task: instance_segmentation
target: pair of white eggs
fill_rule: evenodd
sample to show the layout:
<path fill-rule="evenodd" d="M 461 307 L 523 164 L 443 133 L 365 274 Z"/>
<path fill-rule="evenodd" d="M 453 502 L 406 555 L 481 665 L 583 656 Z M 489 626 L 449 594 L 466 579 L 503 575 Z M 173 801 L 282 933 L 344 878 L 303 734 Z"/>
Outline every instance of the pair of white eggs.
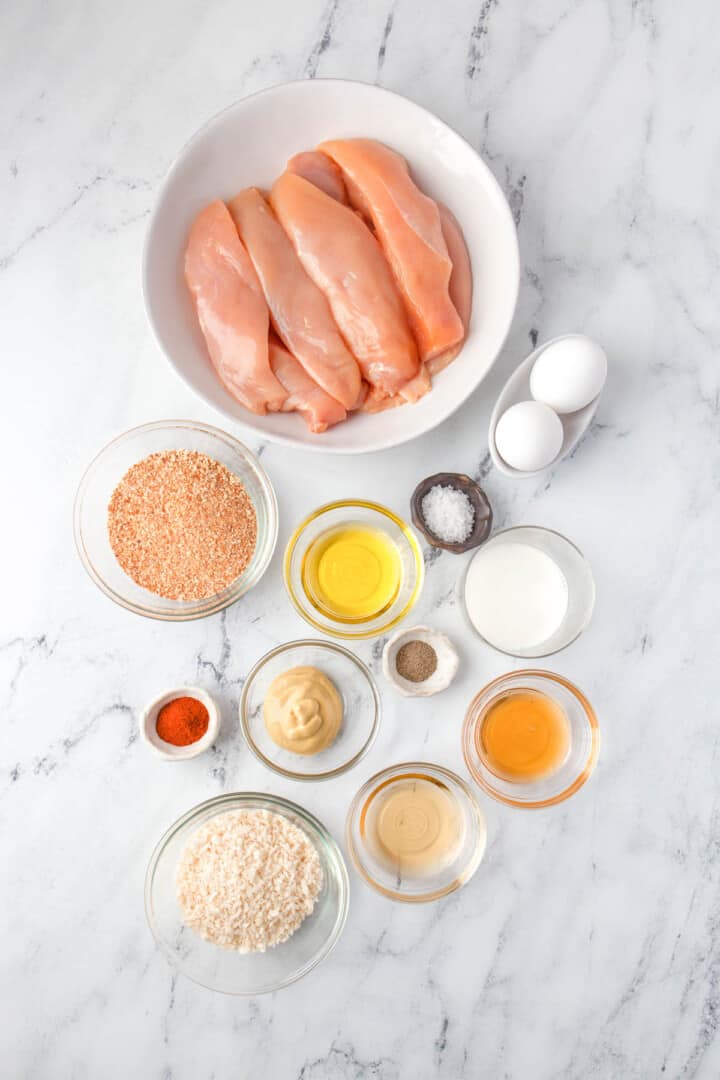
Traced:
<path fill-rule="evenodd" d="M 543 469 L 552 463 L 560 452 L 565 434 L 561 416 L 574 413 L 590 404 L 601 392 L 607 376 L 607 358 L 602 348 L 588 337 L 572 336 L 552 343 L 542 350 L 531 370 L 529 384 L 532 400 L 521 401 L 508 408 L 498 420 L 495 430 L 495 443 L 499 454 L 506 464 L 520 471 L 532 472 Z"/>

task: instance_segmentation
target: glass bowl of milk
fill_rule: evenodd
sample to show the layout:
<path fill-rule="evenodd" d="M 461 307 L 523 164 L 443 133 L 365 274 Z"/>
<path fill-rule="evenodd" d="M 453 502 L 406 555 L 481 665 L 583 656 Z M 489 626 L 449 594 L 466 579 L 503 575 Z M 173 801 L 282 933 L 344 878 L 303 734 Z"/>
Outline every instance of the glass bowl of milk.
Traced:
<path fill-rule="evenodd" d="M 569 540 L 555 531 L 537 526 L 522 526 L 507 529 L 494 534 L 475 554 L 468 567 L 462 588 L 466 613 L 473 628 L 485 642 L 500 652 L 519 658 L 541 658 L 560 651 L 576 639 L 588 624 L 594 607 L 595 587 L 590 567 L 580 550 Z"/>

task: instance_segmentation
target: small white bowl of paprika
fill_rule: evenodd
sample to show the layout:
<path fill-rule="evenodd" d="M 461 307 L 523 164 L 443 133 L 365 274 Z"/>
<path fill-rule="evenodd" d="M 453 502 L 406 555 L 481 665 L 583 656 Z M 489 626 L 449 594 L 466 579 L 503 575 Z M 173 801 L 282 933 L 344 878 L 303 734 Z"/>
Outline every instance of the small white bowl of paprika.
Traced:
<path fill-rule="evenodd" d="M 152 701 L 141 714 L 140 733 L 143 740 L 157 756 L 170 761 L 186 760 L 202 753 L 212 745 L 220 729 L 220 712 L 214 700 L 205 690 L 198 687 L 182 687 L 164 693 Z"/>

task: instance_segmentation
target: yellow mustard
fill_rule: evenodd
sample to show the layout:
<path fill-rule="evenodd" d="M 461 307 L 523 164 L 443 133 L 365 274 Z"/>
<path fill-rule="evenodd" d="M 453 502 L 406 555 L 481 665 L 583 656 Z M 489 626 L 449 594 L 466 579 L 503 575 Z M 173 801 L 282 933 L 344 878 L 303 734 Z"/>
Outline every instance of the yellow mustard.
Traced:
<path fill-rule="evenodd" d="M 312 543 L 304 557 L 301 573 L 303 587 L 312 604 L 331 617 L 342 622 L 362 622 L 371 620 L 389 608 L 397 596 L 401 582 L 402 570 L 399 552 L 391 537 L 381 530 L 361 523 L 352 523 L 329 530 L 322 534 Z"/>
<path fill-rule="evenodd" d="M 343 706 L 341 696 L 334 684 L 323 672 L 312 666 L 300 666 L 288 670 L 275 678 L 270 685 L 264 699 L 263 714 L 266 728 L 271 739 L 281 748 L 298 754 L 311 755 L 328 748 L 335 740 L 340 730 L 343 717 Z"/>

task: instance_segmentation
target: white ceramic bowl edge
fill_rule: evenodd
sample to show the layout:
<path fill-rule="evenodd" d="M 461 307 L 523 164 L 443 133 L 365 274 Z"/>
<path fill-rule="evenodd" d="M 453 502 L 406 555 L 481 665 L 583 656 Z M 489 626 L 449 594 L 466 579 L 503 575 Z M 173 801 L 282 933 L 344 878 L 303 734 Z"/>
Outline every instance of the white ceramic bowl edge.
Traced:
<path fill-rule="evenodd" d="M 233 421 L 272 441 L 308 450 L 352 454 L 382 450 L 420 436 L 446 419 L 465 401 L 489 371 L 504 342 L 513 317 L 519 284 L 519 256 L 515 226 L 507 201 L 491 171 L 467 142 L 437 117 L 402 96 L 382 88 L 340 79 L 290 82 L 258 92 L 228 107 L 203 126 L 181 151 L 161 187 L 147 233 L 144 256 L 143 282 L 146 311 L 158 343 L 177 373 L 205 401 Z M 245 185 L 269 186 L 293 153 L 313 147 L 324 138 L 367 135 L 388 143 L 407 157 L 421 188 L 448 205 L 462 225 L 473 265 L 473 314 L 467 342 L 460 356 L 438 377 L 432 391 L 416 404 L 376 415 L 359 414 L 320 436 L 310 434 L 299 415 L 277 414 L 260 417 L 246 412 L 223 388 L 212 369 L 183 278 L 182 261 L 188 229 L 199 209 L 214 198 L 229 198 Z"/>

